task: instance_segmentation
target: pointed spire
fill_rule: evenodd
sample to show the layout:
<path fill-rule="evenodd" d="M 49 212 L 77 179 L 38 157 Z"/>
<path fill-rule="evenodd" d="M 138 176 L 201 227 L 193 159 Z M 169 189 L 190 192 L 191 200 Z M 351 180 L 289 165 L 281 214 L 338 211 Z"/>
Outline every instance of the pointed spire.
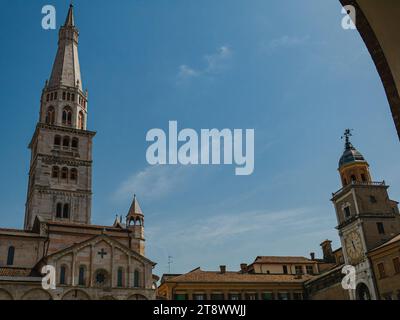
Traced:
<path fill-rule="evenodd" d="M 71 2 L 69 9 L 66 20 L 64 26 L 65 27 L 75 27 L 74 16 L 73 9 L 73 5 Z"/>
<path fill-rule="evenodd" d="M 71 3 L 64 26 L 60 27 L 58 49 L 49 82 L 49 88 L 54 88 L 60 86 L 67 86 L 73 88 L 78 87 L 82 92 L 82 83 L 78 52 L 78 42 L 79 34 L 75 25 L 73 9 L 73 5 Z"/>
<path fill-rule="evenodd" d="M 143 215 L 143 213 L 141 209 L 138 201 L 136 195 L 134 195 L 134 198 L 130 208 L 128 212 L 127 216 L 135 215 L 140 214 L 138 215 Z"/>

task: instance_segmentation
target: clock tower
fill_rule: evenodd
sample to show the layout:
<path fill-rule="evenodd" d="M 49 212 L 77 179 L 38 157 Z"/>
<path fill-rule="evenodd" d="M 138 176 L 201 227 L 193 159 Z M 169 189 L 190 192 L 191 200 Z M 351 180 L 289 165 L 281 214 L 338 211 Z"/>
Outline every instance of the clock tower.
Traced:
<path fill-rule="evenodd" d="M 345 141 L 345 150 L 339 161 L 339 172 L 343 188 L 333 194 L 332 201 L 335 207 L 338 224 L 337 228 L 339 232 L 346 265 L 353 265 L 356 269 L 356 290 L 351 293 L 351 299 L 376 299 L 376 290 L 375 281 L 371 264 L 367 256 L 368 251 L 379 246 L 400 232 L 400 217 L 397 202 L 390 199 L 388 195 L 388 187 L 384 182 L 374 182 L 370 174 L 369 165 L 361 153 L 350 143 L 351 131 L 347 129 L 343 137 Z"/>

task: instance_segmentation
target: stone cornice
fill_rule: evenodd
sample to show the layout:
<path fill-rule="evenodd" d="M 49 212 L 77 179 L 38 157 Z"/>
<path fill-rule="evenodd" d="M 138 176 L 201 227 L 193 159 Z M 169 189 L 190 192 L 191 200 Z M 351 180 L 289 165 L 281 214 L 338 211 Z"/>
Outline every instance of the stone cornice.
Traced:
<path fill-rule="evenodd" d="M 57 132 L 64 133 L 74 134 L 76 135 L 94 137 L 96 134 L 96 132 L 87 130 L 82 130 L 70 127 L 64 127 L 53 125 L 46 124 L 39 122 L 38 121 L 35 131 L 31 140 L 28 147 L 31 148 L 32 144 L 40 129 L 45 129 Z"/>
<path fill-rule="evenodd" d="M 65 196 L 72 195 L 84 197 L 85 196 L 92 195 L 92 194 L 91 190 L 74 190 L 56 189 L 52 189 L 48 187 L 38 186 L 34 186 L 34 190 L 35 188 L 39 193 L 50 194 L 62 195 Z"/>

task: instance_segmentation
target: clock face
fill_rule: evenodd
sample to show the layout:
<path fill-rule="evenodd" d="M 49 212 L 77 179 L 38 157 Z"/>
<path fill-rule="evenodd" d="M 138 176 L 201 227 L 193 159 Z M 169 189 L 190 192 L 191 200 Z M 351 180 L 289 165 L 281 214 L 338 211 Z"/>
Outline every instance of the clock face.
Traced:
<path fill-rule="evenodd" d="M 358 260 L 362 257 L 363 253 L 363 247 L 360 235 L 357 231 L 353 231 L 347 235 L 345 242 L 346 246 L 346 250 L 348 257 L 352 260 L 350 261 L 354 262 Z"/>

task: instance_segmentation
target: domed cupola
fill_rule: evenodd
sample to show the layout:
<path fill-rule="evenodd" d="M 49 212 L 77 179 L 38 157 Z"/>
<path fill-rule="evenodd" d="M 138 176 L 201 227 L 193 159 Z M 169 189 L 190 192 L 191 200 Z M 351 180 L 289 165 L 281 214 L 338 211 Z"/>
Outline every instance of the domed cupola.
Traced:
<path fill-rule="evenodd" d="M 369 166 L 367 162 L 361 153 L 354 147 L 350 141 L 350 137 L 352 136 L 350 129 L 346 129 L 343 137 L 341 137 L 345 139 L 345 149 L 339 161 L 339 170 L 341 177 L 342 185 L 345 186 L 351 183 L 367 183 L 371 182 L 371 177 L 369 171 Z"/>

